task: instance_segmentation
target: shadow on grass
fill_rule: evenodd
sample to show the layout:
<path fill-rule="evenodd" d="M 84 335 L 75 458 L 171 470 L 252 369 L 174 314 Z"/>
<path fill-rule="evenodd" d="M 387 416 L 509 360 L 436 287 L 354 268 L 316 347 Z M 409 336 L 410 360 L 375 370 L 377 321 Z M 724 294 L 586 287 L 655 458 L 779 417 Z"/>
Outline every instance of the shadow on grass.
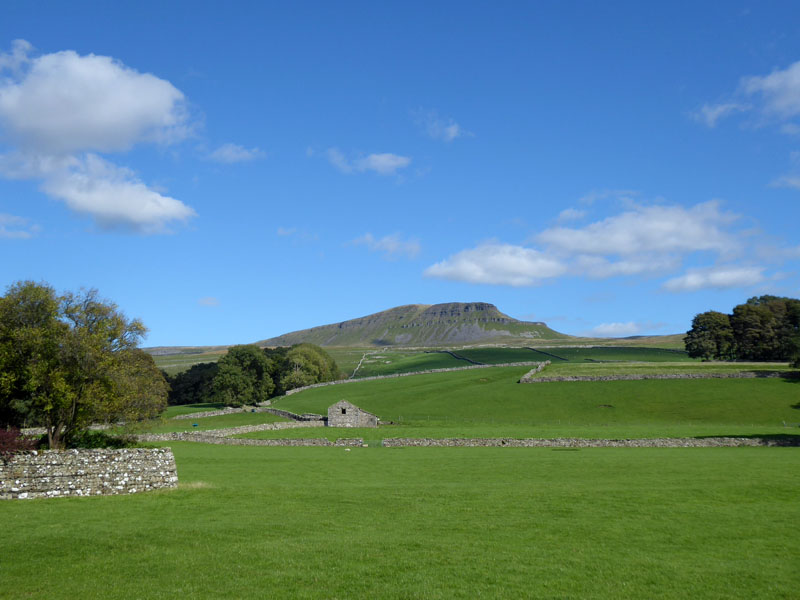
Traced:
<path fill-rule="evenodd" d="M 800 427 L 794 427 L 797 433 L 777 434 L 722 435 L 704 436 L 694 436 L 694 439 L 704 439 L 724 437 L 752 439 L 756 440 L 760 440 L 760 445 L 769 446 L 794 447 L 800 446 Z"/>

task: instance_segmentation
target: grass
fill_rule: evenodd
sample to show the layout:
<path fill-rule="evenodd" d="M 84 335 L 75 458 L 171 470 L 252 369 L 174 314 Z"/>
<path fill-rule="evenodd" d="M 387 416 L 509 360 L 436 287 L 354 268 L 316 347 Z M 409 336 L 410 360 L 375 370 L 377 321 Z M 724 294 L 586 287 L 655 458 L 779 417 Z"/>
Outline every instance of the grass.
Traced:
<path fill-rule="evenodd" d="M 167 420 L 150 424 L 141 432 L 154 433 L 162 433 L 192 431 L 201 431 L 250 425 L 288 421 L 288 419 L 264 412 L 256 413 L 245 412 L 247 413 L 232 413 L 226 415 L 193 419 Z"/>
<path fill-rule="evenodd" d="M 588 449 L 570 452 L 537 449 L 408 448 L 404 449 L 266 448 L 174 444 L 181 486 L 173 491 L 117 497 L 0 502 L 0 519 L 4 524 L 0 569 L 3 598 L 361 598 L 795 598 L 800 582 L 797 536 L 800 452 L 791 448 L 637 449 Z"/>
<path fill-rule="evenodd" d="M 460 367 L 469 366 L 467 361 L 460 360 L 447 353 L 439 352 L 405 351 L 382 351 L 367 355 L 356 375 L 356 379 L 371 376 L 414 372 L 432 369 Z"/>
<path fill-rule="evenodd" d="M 166 355 L 157 355 L 153 357 L 157 367 L 172 375 L 188 370 L 191 366 L 201 363 L 217 362 L 226 352 L 220 352 L 193 353 Z"/>
<path fill-rule="evenodd" d="M 699 362 L 631 363 L 571 363 L 557 362 L 550 365 L 537 374 L 538 377 L 571 376 L 589 376 L 675 374 L 722 374 L 746 372 L 767 373 L 778 371 L 787 373 L 793 370 L 785 363 L 729 363 L 719 362 L 703 363 Z"/>
<path fill-rule="evenodd" d="M 407 436 L 426 437 L 668 437 L 727 435 L 777 435 L 800 432 L 797 428 L 787 428 L 784 423 L 800 423 L 800 381 L 784 379 L 664 380 L 518 384 L 518 379 L 528 370 L 524 367 L 498 367 L 346 384 L 307 390 L 276 401 L 274 406 L 299 413 L 310 412 L 325 414 L 328 406 L 343 398 L 385 419 L 402 424 L 366 432 L 371 438 Z M 299 430 L 288 432 L 263 432 L 249 437 L 292 437 L 309 435 Z"/>
<path fill-rule="evenodd" d="M 168 419 L 179 415 L 218 410 L 226 408 L 225 404 L 219 403 L 202 403 L 198 404 L 193 404 L 168 406 L 162 416 Z"/>

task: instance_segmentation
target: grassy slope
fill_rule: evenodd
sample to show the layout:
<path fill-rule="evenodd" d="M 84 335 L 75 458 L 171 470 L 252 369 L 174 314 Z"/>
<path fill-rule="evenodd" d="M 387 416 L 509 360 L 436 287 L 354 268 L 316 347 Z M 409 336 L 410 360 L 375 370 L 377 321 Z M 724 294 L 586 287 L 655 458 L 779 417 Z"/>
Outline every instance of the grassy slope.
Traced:
<path fill-rule="evenodd" d="M 782 434 L 797 432 L 783 426 L 783 422 L 800 423 L 800 412 L 796 408 L 800 394 L 800 383 L 782 379 L 638 381 L 516 384 L 527 368 L 500 367 L 354 383 L 308 390 L 276 401 L 275 406 L 293 411 L 325 413 L 328 406 L 343 398 L 386 419 L 403 425 L 359 432 L 372 439 L 410 435 L 436 437 L 493 437 L 497 436 L 528 437 L 572 436 L 579 437 L 633 437 Z M 255 437 L 307 436 L 306 431 L 251 434 Z M 334 437 L 350 434 L 350 430 L 327 430 Z"/>
<path fill-rule="evenodd" d="M 416 449 L 252 448 L 175 444 L 181 487 L 173 491 L 118 497 L 0 502 L 0 522 L 14 524 L 4 529 L 0 566 L 3 598 L 97 599 L 102 598 L 477 598 L 795 598 L 800 585 L 797 536 L 800 453 L 793 449 L 591 449 L 565 453 L 546 449 Z"/>
<path fill-rule="evenodd" d="M 186 354 L 164 355 L 154 356 L 154 360 L 157 366 L 172 376 L 188 369 L 195 364 L 213 362 L 217 362 L 226 352 L 221 352 L 198 353 Z"/>
<path fill-rule="evenodd" d="M 269 413 L 233 413 L 226 415 L 193 419 L 168 420 L 151 424 L 145 428 L 148 433 L 161 433 L 191 431 L 200 431 L 250 425 L 288 421 L 289 420 Z M 196 423 L 197 427 L 192 426 Z"/>

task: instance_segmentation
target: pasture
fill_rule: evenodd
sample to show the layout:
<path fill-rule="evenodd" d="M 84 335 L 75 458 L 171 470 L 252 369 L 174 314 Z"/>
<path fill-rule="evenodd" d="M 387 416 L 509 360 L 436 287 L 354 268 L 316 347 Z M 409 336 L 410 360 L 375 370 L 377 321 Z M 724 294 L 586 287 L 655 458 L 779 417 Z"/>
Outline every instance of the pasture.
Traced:
<path fill-rule="evenodd" d="M 795 525 L 800 517 L 799 452 L 793 448 L 623 449 L 554 450 L 550 449 L 390 448 L 277 448 L 225 447 L 174 443 L 180 481 L 178 490 L 126 496 L 1 502 L 0 519 L 5 524 L 0 565 L 3 598 L 410 598 L 794 598 L 800 583 Z"/>

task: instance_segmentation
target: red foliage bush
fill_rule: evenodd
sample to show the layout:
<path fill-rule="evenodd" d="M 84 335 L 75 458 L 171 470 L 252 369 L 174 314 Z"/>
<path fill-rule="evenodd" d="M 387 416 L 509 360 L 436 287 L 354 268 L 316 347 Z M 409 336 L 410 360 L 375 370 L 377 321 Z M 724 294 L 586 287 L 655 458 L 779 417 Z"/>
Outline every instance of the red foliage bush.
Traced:
<path fill-rule="evenodd" d="M 0 428 L 0 459 L 6 460 L 14 454 L 37 449 L 40 440 L 23 437 L 20 430 L 15 428 L 7 429 Z"/>

